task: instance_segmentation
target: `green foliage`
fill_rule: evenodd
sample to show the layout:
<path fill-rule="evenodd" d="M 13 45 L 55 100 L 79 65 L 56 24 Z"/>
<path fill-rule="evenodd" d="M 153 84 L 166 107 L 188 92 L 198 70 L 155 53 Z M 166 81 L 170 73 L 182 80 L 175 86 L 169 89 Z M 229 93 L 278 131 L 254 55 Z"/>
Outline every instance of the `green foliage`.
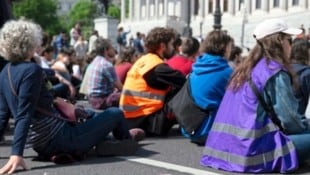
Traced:
<path fill-rule="evenodd" d="M 113 17 L 120 20 L 120 16 L 121 12 L 120 8 L 118 7 L 113 4 L 111 4 L 108 9 L 107 15 L 111 17 Z"/>
<path fill-rule="evenodd" d="M 70 21 L 69 25 L 73 26 L 74 24 L 78 22 L 85 26 L 92 25 L 93 23 L 93 19 L 95 18 L 96 12 L 96 6 L 92 1 L 88 0 L 79 0 L 70 11 L 69 16 Z"/>
<path fill-rule="evenodd" d="M 13 13 L 16 18 L 24 17 L 33 21 L 41 25 L 42 28 L 49 33 L 53 34 L 57 33 L 60 29 L 61 25 L 59 20 L 56 14 L 57 10 L 57 2 L 54 0 L 23 0 L 21 1 L 14 1 L 13 4 Z"/>
<path fill-rule="evenodd" d="M 79 0 L 70 11 L 69 14 L 69 15 L 65 21 L 64 25 L 66 25 L 68 30 L 73 27 L 76 23 L 80 23 L 81 25 L 82 31 L 84 36 L 88 37 L 88 36 L 92 29 L 93 23 L 93 21 L 97 14 L 96 12 L 97 10 L 96 4 L 95 4 L 90 0 Z"/>

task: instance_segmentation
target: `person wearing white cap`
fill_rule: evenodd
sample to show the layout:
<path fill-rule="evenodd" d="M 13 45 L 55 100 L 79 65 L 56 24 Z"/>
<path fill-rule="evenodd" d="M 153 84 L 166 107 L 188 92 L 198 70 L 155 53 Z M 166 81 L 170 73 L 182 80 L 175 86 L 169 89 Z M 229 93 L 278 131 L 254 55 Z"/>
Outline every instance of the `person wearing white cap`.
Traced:
<path fill-rule="evenodd" d="M 289 28 L 283 20 L 279 19 L 270 19 L 258 24 L 254 31 L 253 35 L 257 42 L 255 46 L 250 52 L 248 57 L 238 66 L 233 74 L 208 136 L 201 161 L 202 165 L 219 169 L 236 172 L 258 173 L 279 172 L 284 173 L 296 170 L 300 164 L 310 158 L 310 127 L 309 122 L 303 115 L 298 113 L 298 102 L 294 96 L 293 89 L 294 80 L 289 61 L 291 35 L 296 35 L 300 33 L 301 29 Z"/>

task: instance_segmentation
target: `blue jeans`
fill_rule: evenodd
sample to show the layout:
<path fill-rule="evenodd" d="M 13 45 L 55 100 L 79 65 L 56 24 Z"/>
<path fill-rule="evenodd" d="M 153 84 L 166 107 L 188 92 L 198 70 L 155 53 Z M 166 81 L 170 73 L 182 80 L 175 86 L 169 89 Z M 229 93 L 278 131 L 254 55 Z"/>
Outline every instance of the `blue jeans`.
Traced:
<path fill-rule="evenodd" d="M 69 87 L 66 85 L 62 83 L 57 83 L 59 84 L 53 85 L 52 90 L 54 94 L 54 96 L 59 97 L 66 98 L 68 97 L 70 93 L 69 92 Z"/>
<path fill-rule="evenodd" d="M 107 135 L 111 132 L 113 132 L 114 137 L 119 140 L 132 138 L 129 133 L 128 128 L 125 122 L 123 112 L 119 109 L 115 107 L 111 107 L 102 112 L 98 113 L 92 112 L 92 117 L 88 120 L 83 123 L 80 123 L 76 125 L 72 125 L 68 123 L 65 124 L 63 128 L 59 131 L 49 144 L 42 150 L 36 150 L 39 154 L 50 157 L 50 156 L 61 153 L 67 153 L 75 155 L 82 155 L 86 153 L 92 149 L 96 145 L 105 139 Z"/>
<path fill-rule="evenodd" d="M 305 161 L 310 159 L 310 133 L 306 133 L 308 132 L 300 134 L 292 135 L 288 135 L 289 139 L 292 140 L 293 143 L 295 147 L 297 152 L 299 164 L 300 163 L 306 162 Z"/>

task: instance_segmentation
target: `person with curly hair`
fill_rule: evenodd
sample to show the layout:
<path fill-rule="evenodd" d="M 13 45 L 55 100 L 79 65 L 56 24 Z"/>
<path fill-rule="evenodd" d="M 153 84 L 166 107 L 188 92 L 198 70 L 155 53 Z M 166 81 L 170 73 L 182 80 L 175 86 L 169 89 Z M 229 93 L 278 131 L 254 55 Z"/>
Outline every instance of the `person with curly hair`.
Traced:
<path fill-rule="evenodd" d="M 166 135 L 175 122 L 175 118 L 170 117 L 167 106 L 166 104 L 173 95 L 181 88 L 185 81 L 185 77 L 180 72 L 169 67 L 163 60 L 170 58 L 174 53 L 173 43 L 176 38 L 176 33 L 174 29 L 158 27 L 151 30 L 148 34 L 145 41 L 145 46 L 147 54 L 139 58 L 133 65 L 127 74 L 121 95 L 120 102 L 120 107 L 124 113 L 130 128 L 135 128 L 135 127 L 144 129 L 148 133 L 158 135 Z"/>
<path fill-rule="evenodd" d="M 45 75 L 42 69 L 38 64 L 31 61 L 36 49 L 41 45 L 42 33 L 40 26 L 32 22 L 25 20 L 12 21 L 6 22 L 0 33 L 0 54 L 4 56 L 9 62 L 0 74 L 0 78 L 2 82 L 0 85 L 0 136 L 3 136 L 7 123 L 8 118 L 12 115 L 15 122 L 14 134 L 12 144 L 12 151 L 8 161 L 0 170 L 0 174 L 9 173 L 14 173 L 18 167 L 27 168 L 23 158 L 24 148 L 32 147 L 39 155 L 51 159 L 56 163 L 59 161 L 59 155 L 72 155 L 72 157 L 81 157 L 96 146 L 97 155 L 131 154 L 135 152 L 138 147 L 134 137 L 129 133 L 133 133 L 141 138 L 137 133 L 143 130 L 135 130 L 129 131 L 124 119 L 122 111 L 117 108 L 110 108 L 102 112 L 96 113 L 92 111 L 88 111 L 90 116 L 88 120 L 82 123 L 77 123 L 73 125 L 62 117 L 53 105 L 53 97 L 49 92 L 45 84 Z M 114 136 L 119 141 L 110 144 L 110 150 L 109 145 L 105 138 L 112 131 Z"/>

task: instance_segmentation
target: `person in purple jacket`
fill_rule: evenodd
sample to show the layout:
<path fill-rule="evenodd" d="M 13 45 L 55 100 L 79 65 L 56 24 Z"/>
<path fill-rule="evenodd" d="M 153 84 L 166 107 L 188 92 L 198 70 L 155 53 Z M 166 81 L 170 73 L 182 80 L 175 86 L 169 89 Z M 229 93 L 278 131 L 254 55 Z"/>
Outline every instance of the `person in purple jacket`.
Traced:
<path fill-rule="evenodd" d="M 310 158 L 310 130 L 309 121 L 302 114 L 298 113 L 298 103 L 293 92 L 294 83 L 289 59 L 291 47 L 291 35 L 298 35 L 302 30 L 295 28 L 289 28 L 283 20 L 279 19 L 270 19 L 262 22 L 254 30 L 253 35 L 257 43 L 249 54 L 248 58 L 241 63 L 234 72 L 219 108 L 213 124 L 208 136 L 200 163 L 205 166 L 227 171 L 253 173 L 279 172 L 284 173 L 296 170 L 299 166 L 299 164 L 304 162 Z M 271 109 L 274 110 L 275 115 L 272 114 Z M 262 105 L 264 100 L 267 105 Z M 262 97 L 260 100 L 258 93 Z M 257 91 L 254 90 L 256 86 Z"/>

